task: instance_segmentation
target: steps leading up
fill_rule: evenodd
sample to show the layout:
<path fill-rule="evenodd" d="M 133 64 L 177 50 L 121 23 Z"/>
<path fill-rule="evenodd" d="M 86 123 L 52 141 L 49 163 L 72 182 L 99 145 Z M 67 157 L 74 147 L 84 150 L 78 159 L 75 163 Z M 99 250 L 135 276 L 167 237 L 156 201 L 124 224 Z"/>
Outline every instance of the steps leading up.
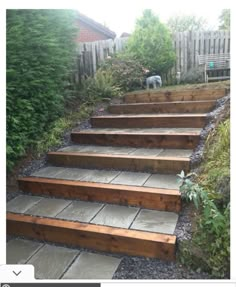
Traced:
<path fill-rule="evenodd" d="M 190 101 L 215 100 L 225 96 L 227 91 L 224 88 L 220 89 L 212 89 L 209 88 L 205 89 L 200 89 L 172 90 L 168 90 L 165 91 L 161 90 L 151 90 L 137 91 L 125 94 L 124 101 L 126 103 L 142 103 L 155 102 Z"/>
<path fill-rule="evenodd" d="M 211 111 L 214 107 L 217 101 L 213 100 L 206 100 L 204 101 L 182 101 L 170 102 L 148 103 L 140 103 L 122 104 L 110 105 L 108 109 L 109 113 L 114 114 L 148 114 L 171 113 L 207 113 Z"/>
<path fill-rule="evenodd" d="M 197 145 L 199 141 L 200 137 L 200 130 L 202 129 L 197 129 L 197 131 L 180 132 L 172 130 L 168 131 L 167 129 L 163 131 L 158 132 L 157 129 L 135 129 L 131 132 L 124 129 L 109 129 L 97 130 L 94 129 L 90 130 L 85 130 L 78 132 L 71 132 L 71 139 L 74 143 L 83 144 L 91 144 L 113 146 L 143 147 L 148 148 L 155 148 L 178 149 L 194 149 Z"/>
<path fill-rule="evenodd" d="M 141 207 L 166 211 L 180 212 L 181 204 L 180 192 L 176 189 L 159 188 L 155 187 L 135 186 L 121 184 L 101 183 L 59 179 L 30 177 L 27 177 L 19 179 L 19 188 L 21 191 L 35 195 L 41 195 L 60 198 L 73 199 L 78 199 L 86 201 L 94 201 L 117 204 L 133 206 L 137 206 Z"/>
<path fill-rule="evenodd" d="M 183 170 L 187 173 L 190 169 L 190 158 L 192 151 L 198 146 L 201 130 L 205 124 L 207 117 L 206 113 L 213 109 L 217 99 L 225 96 L 225 89 L 195 89 L 180 91 L 144 91 L 129 93 L 124 98 L 124 104 L 111 106 L 110 111 L 114 115 L 94 117 L 91 120 L 93 129 L 72 132 L 71 137 L 74 145 L 52 152 L 48 153 L 48 162 L 53 166 L 47 166 L 27 177 L 19 179 L 19 188 L 24 194 L 8 202 L 7 228 L 8 234 L 38 239 L 56 243 L 130 255 L 154 257 L 166 260 L 175 260 L 176 237 L 174 233 L 181 205 L 181 199 L 176 174 Z"/>
<path fill-rule="evenodd" d="M 188 173 L 190 169 L 190 159 L 182 157 L 164 157 L 158 156 L 154 157 L 150 156 L 124 155 L 118 155 L 89 153 L 69 152 L 48 152 L 48 161 L 52 164 L 58 166 L 78 167 L 87 168 L 97 168 L 126 170 L 137 171 L 141 171 L 161 173 L 168 173 L 172 174 L 177 173 L 181 170 L 183 170 Z"/>
<path fill-rule="evenodd" d="M 102 116 L 92 117 L 91 120 L 92 127 L 97 128 L 124 128 L 122 127 L 131 128 L 201 128 L 205 126 L 206 120 L 206 114 L 175 114 L 145 115 L 135 114 L 137 115 L 128 115 Z"/>

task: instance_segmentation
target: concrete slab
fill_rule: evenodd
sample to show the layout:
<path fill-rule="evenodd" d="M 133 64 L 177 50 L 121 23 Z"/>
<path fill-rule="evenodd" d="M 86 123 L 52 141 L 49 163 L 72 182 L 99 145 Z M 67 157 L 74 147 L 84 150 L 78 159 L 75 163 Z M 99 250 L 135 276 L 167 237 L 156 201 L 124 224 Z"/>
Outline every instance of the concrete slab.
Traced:
<path fill-rule="evenodd" d="M 90 172 L 84 177 L 80 180 L 94 182 L 108 183 L 112 181 L 120 172 L 118 171 L 99 170 L 98 170 L 90 170 Z"/>
<path fill-rule="evenodd" d="M 65 168 L 55 176 L 57 177 L 55 178 L 70 180 L 80 180 L 84 177 L 91 173 L 91 170 L 87 169 L 75 168 Z"/>
<path fill-rule="evenodd" d="M 162 151 L 159 155 L 159 156 L 164 157 L 164 156 L 169 157 L 190 157 L 193 152 L 193 150 L 187 149 L 166 149 Z"/>
<path fill-rule="evenodd" d="M 31 176 L 40 177 L 52 178 L 56 178 L 56 175 L 64 170 L 65 170 L 65 168 L 52 166 L 47 167 L 43 168 L 38 171 L 33 173 L 32 175 L 31 173 Z"/>
<path fill-rule="evenodd" d="M 57 215 L 60 212 L 67 206 L 72 202 L 69 200 L 60 199 L 50 198 L 45 198 L 32 207 L 25 212 L 27 214 L 45 217 L 53 217 Z"/>
<path fill-rule="evenodd" d="M 33 206 L 41 200 L 42 200 L 42 197 L 25 195 L 21 195 L 13 199 L 7 203 L 7 211 L 10 212 L 19 213 L 23 213 L 27 210 Z"/>
<path fill-rule="evenodd" d="M 115 179 L 110 182 L 113 184 L 131 185 L 138 186 L 142 186 L 145 182 L 150 176 L 152 174 L 147 173 L 135 172 L 121 172 Z"/>
<path fill-rule="evenodd" d="M 95 132 L 104 133 L 108 132 L 123 133 L 161 133 L 170 133 L 177 132 L 181 133 L 190 132 L 200 132 L 201 130 L 201 128 L 138 128 L 122 129 L 110 128 L 98 129 L 94 128 L 92 129 L 86 130 L 86 132 Z"/>
<path fill-rule="evenodd" d="M 59 218 L 69 220 L 84 222 L 89 222 L 98 212 L 103 206 L 104 205 L 100 203 L 81 201 L 73 201 L 71 204 L 55 217 Z"/>
<path fill-rule="evenodd" d="M 129 228 L 129 227 L 134 219 L 139 210 L 139 208 L 130 207 L 117 205 L 107 204 L 95 217 L 91 222 L 92 223 L 102 225 L 117 227 L 124 228 Z"/>
<path fill-rule="evenodd" d="M 79 152 L 85 147 L 82 145 L 70 145 L 72 146 L 68 146 L 60 149 L 57 151 L 68 152 Z"/>
<path fill-rule="evenodd" d="M 134 151 L 135 152 L 130 153 L 130 155 L 145 156 L 156 156 L 160 155 L 160 154 L 163 150 L 164 149 L 152 148 L 148 149 L 146 148 L 139 148 Z"/>
<path fill-rule="evenodd" d="M 131 229 L 144 230 L 142 231 L 156 232 L 169 234 L 173 234 L 177 223 L 178 217 L 177 213 L 169 212 L 152 210 L 142 209 L 135 220 L 131 226 Z"/>
<path fill-rule="evenodd" d="M 175 175 L 157 174 L 152 174 L 148 179 L 143 186 L 148 187 L 152 187 L 170 189 L 179 189 L 179 185 L 180 185 L 177 181 L 177 176 Z"/>
<path fill-rule="evenodd" d="M 35 269 L 35 275 L 36 279 L 59 279 L 70 265 L 78 254 L 79 254 L 79 251 L 72 249 L 61 247 L 46 244 L 46 245 L 37 252 L 26 264 L 30 264 L 34 265 Z"/>
<path fill-rule="evenodd" d="M 103 255 L 90 253 L 86 252 L 82 252 L 79 256 L 71 266 L 62 278 L 63 279 L 112 279 L 114 273 L 118 267 L 121 261 L 121 259 L 110 256 L 105 256 Z"/>
<path fill-rule="evenodd" d="M 7 253 L 6 251 L 7 258 L 6 260 L 7 264 L 25 264 L 43 245 L 44 244 L 33 241 L 16 238 L 11 240 L 7 243 Z"/>

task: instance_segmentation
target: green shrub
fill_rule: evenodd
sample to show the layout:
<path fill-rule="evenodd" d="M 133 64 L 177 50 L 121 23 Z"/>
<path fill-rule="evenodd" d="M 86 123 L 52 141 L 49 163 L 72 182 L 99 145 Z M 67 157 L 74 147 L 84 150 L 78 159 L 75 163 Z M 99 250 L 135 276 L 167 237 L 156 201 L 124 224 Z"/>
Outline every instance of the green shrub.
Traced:
<path fill-rule="evenodd" d="M 145 68 L 149 69 L 151 73 L 160 74 L 160 75 L 166 73 L 174 65 L 175 61 L 175 54 L 170 33 L 168 29 L 165 25 L 160 22 L 159 17 L 153 14 L 151 10 L 145 10 L 142 17 L 139 19 L 137 21 L 134 33 L 130 37 L 127 44 L 127 53 L 133 58 L 138 59 Z"/>
<path fill-rule="evenodd" d="M 201 168 L 201 173 L 197 178 L 197 183 L 192 181 L 193 174 L 185 176 L 183 171 L 179 176 L 182 184 L 180 190 L 183 198 L 188 201 L 192 201 L 198 210 L 198 216 L 196 221 L 196 225 L 191 242 L 186 242 L 180 245 L 180 261 L 185 262 L 190 266 L 210 272 L 214 278 L 229 278 L 230 266 L 230 186 L 229 182 L 230 174 L 230 123 L 228 118 L 224 122 L 220 123 L 217 129 L 210 135 L 205 148 L 205 158 Z"/>
<path fill-rule="evenodd" d="M 41 135 L 63 112 L 65 99 L 67 100 L 64 89 L 67 84 L 74 56 L 76 44 L 74 40 L 76 34 L 74 12 L 70 10 L 7 10 L 7 163 L 8 169 L 11 169 L 19 158 L 24 155 L 27 148 L 37 140 Z"/>
<path fill-rule="evenodd" d="M 121 91 L 119 84 L 115 82 L 111 73 L 99 69 L 96 73 L 94 77 L 90 77 L 82 82 L 82 86 L 80 87 L 79 96 L 80 98 L 88 103 L 90 102 L 92 103 L 95 101 L 110 98 L 117 96 L 119 96 Z"/>
<path fill-rule="evenodd" d="M 204 74 L 203 69 L 197 67 L 193 67 L 188 71 L 184 73 L 181 74 L 181 80 L 180 78 L 181 83 L 187 84 L 187 83 L 191 84 L 200 83 L 204 82 Z"/>
<path fill-rule="evenodd" d="M 143 67 L 139 61 L 131 58 L 131 57 L 123 53 L 120 53 L 111 58 L 107 59 L 101 66 L 102 70 L 112 74 L 114 80 L 116 84 L 119 84 L 123 91 L 130 91 L 140 89 L 144 88 L 143 87 L 144 75 L 144 71 Z"/>

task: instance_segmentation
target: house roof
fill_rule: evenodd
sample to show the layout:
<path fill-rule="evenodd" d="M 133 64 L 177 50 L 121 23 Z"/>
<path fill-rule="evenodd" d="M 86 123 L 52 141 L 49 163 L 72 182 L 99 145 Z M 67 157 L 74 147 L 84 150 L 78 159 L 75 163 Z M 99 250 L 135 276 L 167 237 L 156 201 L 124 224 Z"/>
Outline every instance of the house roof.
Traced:
<path fill-rule="evenodd" d="M 88 25 L 92 28 L 102 33 L 108 37 L 113 39 L 114 38 L 116 37 L 116 33 L 112 31 L 103 25 L 97 22 L 90 18 L 79 12 L 78 13 L 78 17 L 79 21 L 80 21 Z"/>

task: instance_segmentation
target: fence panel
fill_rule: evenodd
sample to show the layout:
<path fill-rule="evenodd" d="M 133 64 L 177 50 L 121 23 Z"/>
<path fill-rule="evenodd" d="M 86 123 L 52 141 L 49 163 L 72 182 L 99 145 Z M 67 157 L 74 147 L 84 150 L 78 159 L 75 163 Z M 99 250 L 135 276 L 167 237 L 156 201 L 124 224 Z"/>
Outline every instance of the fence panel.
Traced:
<path fill-rule="evenodd" d="M 177 72 L 185 73 L 191 69 L 198 66 L 197 54 L 214 54 L 221 53 L 225 54 L 230 53 L 230 31 L 187 31 L 185 32 L 178 32 L 172 35 L 173 47 L 176 54 L 176 61 L 174 67 L 166 74 L 167 82 L 175 78 Z M 125 49 L 128 38 L 124 37 L 125 38 L 120 38 L 84 43 L 79 44 L 78 51 L 78 58 L 75 66 L 76 72 L 73 78 L 76 82 L 89 76 L 94 76 L 99 65 L 102 62 L 108 57 Z"/>

